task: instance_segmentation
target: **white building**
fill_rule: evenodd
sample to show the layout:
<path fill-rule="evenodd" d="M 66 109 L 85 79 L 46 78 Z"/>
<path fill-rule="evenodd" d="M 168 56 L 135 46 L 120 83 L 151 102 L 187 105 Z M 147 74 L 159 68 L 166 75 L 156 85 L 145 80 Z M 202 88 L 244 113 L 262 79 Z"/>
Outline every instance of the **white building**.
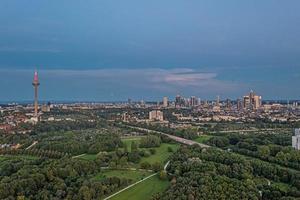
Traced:
<path fill-rule="evenodd" d="M 298 128 L 296 129 L 295 130 L 295 134 L 296 135 L 292 136 L 292 147 L 298 150 L 300 150 L 300 129 Z"/>
<path fill-rule="evenodd" d="M 168 107 L 168 97 L 163 97 L 163 107 Z"/>
<path fill-rule="evenodd" d="M 163 121 L 163 112 L 158 110 L 154 110 L 150 112 L 149 113 L 149 120 L 154 121 Z"/>

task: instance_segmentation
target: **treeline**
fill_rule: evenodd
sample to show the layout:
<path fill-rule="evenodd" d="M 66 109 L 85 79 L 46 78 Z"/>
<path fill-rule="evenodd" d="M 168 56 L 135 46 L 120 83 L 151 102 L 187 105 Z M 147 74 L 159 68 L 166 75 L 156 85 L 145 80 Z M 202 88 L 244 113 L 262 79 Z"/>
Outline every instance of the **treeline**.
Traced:
<path fill-rule="evenodd" d="M 214 126 L 210 126 L 206 127 L 208 132 L 215 131 L 221 131 L 228 130 L 226 131 L 233 130 L 238 130 L 251 129 L 255 128 L 260 129 L 287 128 L 295 128 L 300 126 L 300 123 L 298 122 L 273 122 L 266 120 L 258 119 L 253 122 L 245 122 L 241 123 L 231 122 L 222 122 L 218 123 Z"/>
<path fill-rule="evenodd" d="M 287 134 L 251 134 L 247 135 L 231 134 L 224 134 L 224 136 L 218 136 L 210 138 L 207 142 L 207 144 L 221 148 L 226 149 L 230 148 L 232 150 L 237 153 L 261 159 L 262 160 L 278 164 L 283 166 L 300 170 L 300 152 L 294 149 L 290 146 L 291 136 Z"/>
<path fill-rule="evenodd" d="M 90 122 L 86 120 L 81 120 L 71 121 L 64 120 L 60 121 L 56 121 L 54 122 L 47 121 L 49 122 L 39 122 L 35 127 L 34 125 L 33 133 L 51 132 L 56 131 L 61 131 L 78 130 L 82 130 L 86 129 L 95 128 L 97 127 L 97 122 Z"/>
<path fill-rule="evenodd" d="M 73 155 L 84 154 L 82 153 L 96 154 L 101 151 L 111 151 L 115 150 L 120 147 L 123 147 L 123 144 L 118 134 L 109 131 L 109 134 L 106 134 L 106 132 L 99 132 L 96 130 L 91 129 L 91 130 L 78 131 L 58 132 L 52 132 L 44 134 L 40 134 L 39 137 L 40 143 L 36 144 L 35 148 L 47 150 L 54 150 L 68 153 Z"/>
<path fill-rule="evenodd" d="M 0 155 L 26 155 L 35 156 L 43 158 L 49 158 L 58 159 L 64 157 L 68 157 L 69 155 L 68 153 L 56 151 L 51 150 L 33 149 L 27 149 L 29 150 L 23 149 L 18 149 L 2 148 L 4 149 L 0 149 Z"/>
<path fill-rule="evenodd" d="M 147 135 L 149 136 L 142 137 L 140 141 L 139 146 L 141 148 L 146 148 L 159 147 L 161 143 L 161 141 L 160 137 L 153 135 Z"/>
<path fill-rule="evenodd" d="M 9 160 L 4 163 L 1 163 L 0 168 L 0 199 L 41 199 L 45 200 L 50 199 L 82 200 L 101 199 L 109 195 L 122 187 L 124 187 L 131 183 L 131 180 L 117 177 L 109 178 L 103 178 L 100 182 L 89 178 L 99 172 L 99 168 L 95 162 L 91 162 L 71 159 L 49 160 L 45 160 L 27 161 L 19 159 L 15 159 L 13 160 Z"/>
<path fill-rule="evenodd" d="M 255 159 L 246 159 L 242 156 L 232 153 L 214 149 L 202 149 L 196 145 L 191 147 L 183 147 L 176 153 L 172 157 L 170 165 L 168 169 L 172 185 L 166 192 L 155 198 L 156 199 L 244 199 L 262 199 L 266 200 L 287 199 L 294 199 L 300 197 L 300 172 L 280 167 L 276 165 Z M 278 186 L 277 182 L 286 184 L 288 189 L 285 190 Z M 267 183 L 270 179 L 270 184 Z"/>

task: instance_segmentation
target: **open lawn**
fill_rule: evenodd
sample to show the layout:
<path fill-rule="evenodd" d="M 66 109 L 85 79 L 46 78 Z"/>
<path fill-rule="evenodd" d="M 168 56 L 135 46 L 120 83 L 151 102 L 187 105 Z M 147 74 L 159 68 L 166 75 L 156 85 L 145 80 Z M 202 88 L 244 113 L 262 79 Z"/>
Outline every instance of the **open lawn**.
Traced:
<path fill-rule="evenodd" d="M 163 143 L 159 146 L 161 147 L 155 148 L 156 152 L 155 154 L 148 157 L 143 157 L 140 162 L 150 162 L 148 163 L 152 164 L 156 162 L 160 162 L 162 163 L 166 162 L 166 161 L 170 155 L 172 155 L 179 147 L 179 145 L 177 144 L 171 144 Z M 168 147 L 171 147 L 173 150 L 173 152 L 169 152 L 168 149 Z M 149 149 L 144 149 L 147 150 Z"/>
<path fill-rule="evenodd" d="M 156 175 L 130 188 L 111 198 L 111 200 L 150 200 L 152 196 L 153 195 L 157 193 L 161 192 L 167 189 L 170 183 L 168 182 L 170 181 L 163 181 L 158 178 L 158 175 Z"/>
<path fill-rule="evenodd" d="M 121 178 L 132 179 L 134 183 L 135 182 L 136 182 L 143 179 L 151 174 L 151 172 L 135 170 L 105 170 L 95 176 L 93 179 L 94 180 L 101 180 L 106 177 L 117 177 Z"/>
<path fill-rule="evenodd" d="M 214 136 L 206 135 L 202 135 L 200 136 L 199 137 L 195 139 L 195 141 L 200 143 L 204 143 L 212 137 Z"/>

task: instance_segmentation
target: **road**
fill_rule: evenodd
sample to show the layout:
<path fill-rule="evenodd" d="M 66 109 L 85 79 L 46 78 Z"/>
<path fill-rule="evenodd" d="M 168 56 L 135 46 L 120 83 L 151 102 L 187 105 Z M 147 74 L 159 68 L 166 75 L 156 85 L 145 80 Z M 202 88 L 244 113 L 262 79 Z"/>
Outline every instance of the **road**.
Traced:
<path fill-rule="evenodd" d="M 34 141 L 31 145 L 26 148 L 26 150 L 30 149 L 31 148 L 38 143 L 38 141 Z"/>
<path fill-rule="evenodd" d="M 252 132 L 265 131 L 269 131 L 284 130 L 290 130 L 290 128 L 269 128 L 267 129 L 248 129 L 234 130 L 230 130 L 216 131 L 210 132 L 213 133 L 232 133 L 247 132 Z"/>
<path fill-rule="evenodd" d="M 209 148 L 210 146 L 191 140 L 190 140 L 183 138 L 168 134 L 158 131 L 151 130 L 149 129 L 143 128 L 132 126 L 128 126 L 128 127 L 137 129 L 142 131 L 158 133 L 159 134 L 164 135 L 177 142 L 187 145 L 198 145 L 203 148 Z"/>

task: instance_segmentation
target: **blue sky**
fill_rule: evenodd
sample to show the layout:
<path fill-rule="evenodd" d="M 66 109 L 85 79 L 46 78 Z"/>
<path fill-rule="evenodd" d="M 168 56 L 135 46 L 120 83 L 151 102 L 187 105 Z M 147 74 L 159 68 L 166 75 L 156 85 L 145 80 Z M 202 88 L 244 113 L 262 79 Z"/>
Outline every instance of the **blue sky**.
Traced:
<path fill-rule="evenodd" d="M 33 91 L 31 85 L 34 68 L 39 70 L 41 79 L 40 98 L 46 100 L 83 100 L 102 101 L 134 99 L 156 100 L 166 96 L 173 97 L 178 93 L 187 96 L 195 95 L 205 99 L 214 99 L 216 95 L 226 98 L 236 98 L 243 95 L 251 89 L 262 95 L 264 99 L 300 99 L 300 25 L 299 1 L 295 0 L 284 1 L 278 0 L 254 0 L 250 1 L 230 0 L 223 1 L 211 0 L 166 0 L 162 1 L 156 0 L 147 1 L 133 0 L 91 0 L 87 1 L 79 0 L 29 0 L 25 1 L 11 0 L 1 0 L 0 5 L 0 93 L 0 100 L 31 100 Z"/>

